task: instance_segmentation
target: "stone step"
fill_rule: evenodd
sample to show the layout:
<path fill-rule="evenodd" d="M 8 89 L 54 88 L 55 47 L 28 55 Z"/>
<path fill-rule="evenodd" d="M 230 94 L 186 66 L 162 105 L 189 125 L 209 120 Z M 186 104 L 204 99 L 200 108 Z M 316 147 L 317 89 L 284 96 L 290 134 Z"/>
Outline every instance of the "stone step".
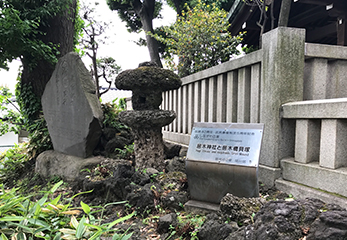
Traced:
<path fill-rule="evenodd" d="M 346 209 L 347 209 L 347 198 L 340 196 L 338 196 L 335 194 L 310 187 L 300 184 L 293 182 L 287 181 L 282 179 L 278 179 L 275 181 L 275 185 L 277 189 L 284 192 L 288 194 L 292 194 L 295 199 L 299 199 L 314 198 L 319 199 L 326 203 L 332 204 L 336 204 Z"/>
<path fill-rule="evenodd" d="M 305 191 L 311 189 L 320 192 L 315 194 L 319 196 L 323 193 L 333 196 L 338 196 L 342 198 L 341 202 L 345 202 L 347 207 L 347 190 L 346 186 L 347 178 L 347 168 L 343 167 L 336 169 L 332 169 L 321 167 L 318 162 L 304 163 L 295 162 L 293 158 L 289 158 L 281 160 L 282 174 L 282 180 L 276 180 L 276 187 L 279 187 L 279 190 L 284 190 L 280 188 L 282 188 L 294 191 L 294 187 L 306 186 Z M 304 197 L 306 193 L 299 189 L 296 193 Z M 294 195 L 294 193 L 286 190 L 286 192 Z M 296 184 L 294 185 L 288 184 L 290 183 Z"/>

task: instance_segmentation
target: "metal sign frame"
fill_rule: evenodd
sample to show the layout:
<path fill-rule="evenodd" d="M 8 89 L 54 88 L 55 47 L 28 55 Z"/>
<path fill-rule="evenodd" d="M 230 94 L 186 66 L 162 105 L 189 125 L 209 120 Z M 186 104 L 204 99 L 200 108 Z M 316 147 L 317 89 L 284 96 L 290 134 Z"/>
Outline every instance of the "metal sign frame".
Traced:
<path fill-rule="evenodd" d="M 259 161 L 260 149 L 264 124 L 227 123 L 204 123 L 196 122 L 192 130 L 187 156 L 188 159 L 194 161 L 200 161 L 225 164 L 229 164 L 243 166 L 247 166 L 258 167 Z"/>
<path fill-rule="evenodd" d="M 186 170 L 191 199 L 206 202 L 219 203 L 226 193 L 231 193 L 236 196 L 241 197 L 259 197 L 258 174 L 258 167 L 261 143 L 264 124 L 228 123 L 204 123 L 196 122 L 193 127 L 188 150 L 186 164 Z"/>

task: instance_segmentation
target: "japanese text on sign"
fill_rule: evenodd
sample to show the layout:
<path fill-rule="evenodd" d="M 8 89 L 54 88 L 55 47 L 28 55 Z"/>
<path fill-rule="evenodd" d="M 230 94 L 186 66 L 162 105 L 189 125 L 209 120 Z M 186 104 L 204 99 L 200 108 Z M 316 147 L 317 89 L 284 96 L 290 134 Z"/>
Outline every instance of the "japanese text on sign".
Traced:
<path fill-rule="evenodd" d="M 260 150 L 263 128 L 263 124 L 241 124 L 219 123 L 216 124 L 212 123 L 195 123 L 192 132 L 187 157 L 190 160 L 205 161 L 247 166 L 257 167 L 258 165 Z"/>

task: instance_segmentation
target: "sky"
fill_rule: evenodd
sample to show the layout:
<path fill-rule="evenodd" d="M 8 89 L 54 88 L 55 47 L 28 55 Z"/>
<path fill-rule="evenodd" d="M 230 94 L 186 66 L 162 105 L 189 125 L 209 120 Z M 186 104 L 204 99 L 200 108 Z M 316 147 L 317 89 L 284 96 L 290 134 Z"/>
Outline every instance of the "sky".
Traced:
<path fill-rule="evenodd" d="M 108 7 L 105 0 L 100 0 L 96 9 L 98 17 L 96 18 L 108 22 L 112 21 L 112 27 L 107 31 L 107 35 L 110 37 L 107 44 L 100 46 L 98 53 L 98 57 L 113 57 L 116 61 L 117 64 L 121 66 L 122 70 L 137 68 L 138 64 L 145 61 L 149 61 L 150 59 L 147 47 L 141 47 L 132 42 L 139 39 L 140 37 L 145 38 L 144 31 L 139 34 L 134 33 L 130 33 L 126 30 L 125 23 L 120 20 L 116 11 L 111 11 Z M 9 64 L 10 70 L 8 71 L 0 69 L 0 86 L 6 86 L 10 88 L 12 93 L 14 93 L 15 86 L 18 73 L 18 69 L 20 65 L 20 60 L 16 60 Z M 154 27 L 158 27 L 164 25 L 168 25 L 175 22 L 176 14 L 174 10 L 165 4 L 162 13 L 163 18 L 159 20 L 155 19 L 153 23 Z M 88 69 L 91 62 L 88 57 L 83 57 L 82 59 Z M 91 0 L 84 0 L 84 2 L 88 2 L 94 4 L 95 1 Z"/>

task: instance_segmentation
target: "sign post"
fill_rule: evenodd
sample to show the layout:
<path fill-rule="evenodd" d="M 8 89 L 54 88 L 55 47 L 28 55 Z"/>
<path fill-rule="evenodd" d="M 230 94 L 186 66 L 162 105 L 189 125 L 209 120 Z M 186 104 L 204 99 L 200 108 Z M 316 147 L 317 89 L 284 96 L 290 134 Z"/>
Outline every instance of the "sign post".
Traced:
<path fill-rule="evenodd" d="M 264 125 L 263 124 L 235 123 L 194 123 L 187 154 L 186 169 L 191 199 L 195 201 L 205 202 L 219 204 L 220 200 L 224 197 L 227 192 L 239 197 L 258 197 L 259 193 L 258 180 L 258 168 L 261 143 Z"/>

